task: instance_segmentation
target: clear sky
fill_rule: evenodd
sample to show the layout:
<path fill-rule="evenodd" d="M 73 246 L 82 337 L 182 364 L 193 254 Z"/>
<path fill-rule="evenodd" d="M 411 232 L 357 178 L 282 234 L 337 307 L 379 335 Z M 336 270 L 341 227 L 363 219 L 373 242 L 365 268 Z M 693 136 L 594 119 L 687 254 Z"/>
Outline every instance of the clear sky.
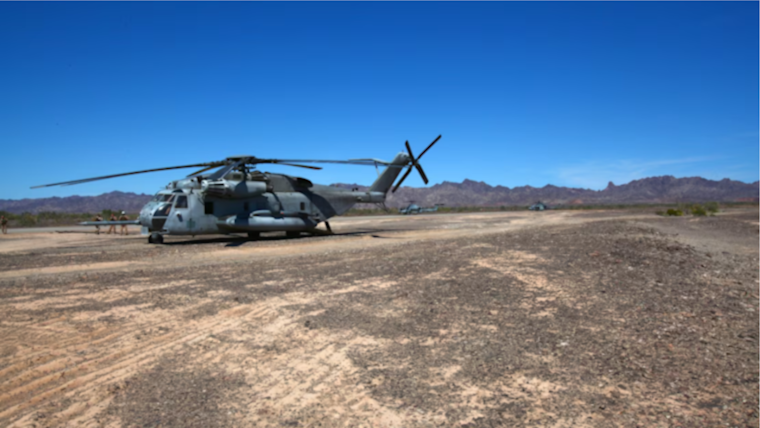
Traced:
<path fill-rule="evenodd" d="M 60 188 L 29 190 L 32 185 L 127 171 L 221 159 L 230 155 L 249 154 L 261 157 L 320 158 L 394 157 L 407 138 L 418 153 L 440 133 L 444 137 L 421 161 L 433 183 L 469 179 L 508 186 L 553 184 L 598 189 L 651 175 L 700 176 L 712 179 L 759 180 L 758 2 L 408 3 L 0 3 L 0 8 L 0 198 L 93 195 L 114 190 L 152 193 L 182 172 L 166 172 Z M 369 184 L 377 175 L 372 167 L 330 166 L 322 171 L 267 166 L 265 170 L 298 174 L 319 183 L 343 182 Z M 416 173 L 405 184 L 423 185 Z"/>

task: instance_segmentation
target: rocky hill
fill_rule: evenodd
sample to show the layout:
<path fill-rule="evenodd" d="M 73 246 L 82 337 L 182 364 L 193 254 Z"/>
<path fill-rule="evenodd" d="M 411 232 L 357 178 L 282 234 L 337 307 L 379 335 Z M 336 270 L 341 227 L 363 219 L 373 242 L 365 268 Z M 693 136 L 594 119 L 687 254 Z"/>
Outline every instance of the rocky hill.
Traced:
<path fill-rule="evenodd" d="M 760 187 L 758 182 L 748 183 L 726 179 L 718 181 L 709 180 L 699 177 L 677 178 L 670 176 L 661 176 L 635 180 L 623 185 L 615 185 L 611 181 L 605 189 L 598 191 L 588 189 L 561 187 L 550 185 L 539 188 L 528 186 L 510 188 L 502 186 L 491 186 L 485 183 L 466 179 L 461 183 L 445 182 L 424 188 L 401 187 L 395 194 L 391 194 L 386 204 L 390 207 L 398 207 L 405 206 L 411 201 L 424 206 L 443 204 L 447 206 L 501 206 L 528 205 L 540 200 L 552 205 L 565 204 L 617 204 L 650 203 L 700 202 L 713 201 L 726 202 L 743 201 L 757 201 L 760 196 Z M 355 184 L 336 184 L 337 186 L 366 188 Z"/>
<path fill-rule="evenodd" d="M 6 200 L 0 199 L 0 211 L 4 211 L 17 214 L 25 212 L 36 213 L 50 211 L 70 213 L 97 213 L 105 209 L 118 210 L 123 210 L 129 213 L 136 213 L 151 199 L 152 195 L 115 191 L 95 196 L 76 196 L 13 200 Z"/>
<path fill-rule="evenodd" d="M 760 194 L 759 182 L 747 183 L 726 179 L 715 181 L 699 177 L 677 178 L 669 175 L 635 180 L 623 185 L 615 185 L 611 181 L 605 189 L 598 191 L 549 185 L 539 188 L 528 186 L 510 188 L 502 186 L 491 186 L 485 183 L 466 179 L 461 183 L 446 182 L 420 188 L 402 187 L 394 194 L 390 194 L 387 204 L 390 208 L 405 206 L 411 201 L 424 206 L 443 203 L 447 206 L 501 206 L 528 205 L 540 200 L 552 205 L 563 204 L 618 204 L 649 203 L 758 201 Z M 13 200 L 0 200 L 0 210 L 14 213 L 52 211 L 72 213 L 95 213 L 104 209 L 123 210 L 134 214 L 150 199 L 151 195 L 115 191 L 97 196 L 79 196 Z M 346 188 L 357 187 L 364 190 L 366 186 L 339 183 L 333 185 Z"/>

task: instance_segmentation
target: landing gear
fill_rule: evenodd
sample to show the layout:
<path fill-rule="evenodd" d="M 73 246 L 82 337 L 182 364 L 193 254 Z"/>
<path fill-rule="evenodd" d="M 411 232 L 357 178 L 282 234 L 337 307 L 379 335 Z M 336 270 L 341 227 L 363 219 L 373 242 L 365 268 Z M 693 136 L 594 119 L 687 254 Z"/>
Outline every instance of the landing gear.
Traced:
<path fill-rule="evenodd" d="M 286 233 L 286 237 L 291 238 L 295 238 L 300 237 L 301 233 L 297 231 L 287 231 Z"/>
<path fill-rule="evenodd" d="M 325 221 L 324 221 L 326 228 L 326 230 L 319 229 L 315 227 L 315 228 L 309 230 L 306 232 L 310 234 L 313 236 L 326 236 L 333 235 L 334 233 L 331 228 L 329 222 Z"/>
<path fill-rule="evenodd" d="M 151 234 L 148 239 L 148 243 L 155 244 L 163 244 L 163 238 L 162 234 L 155 232 L 151 233 Z"/>
<path fill-rule="evenodd" d="M 248 232 L 248 234 L 247 234 L 249 239 L 259 239 L 260 237 L 260 232 Z"/>

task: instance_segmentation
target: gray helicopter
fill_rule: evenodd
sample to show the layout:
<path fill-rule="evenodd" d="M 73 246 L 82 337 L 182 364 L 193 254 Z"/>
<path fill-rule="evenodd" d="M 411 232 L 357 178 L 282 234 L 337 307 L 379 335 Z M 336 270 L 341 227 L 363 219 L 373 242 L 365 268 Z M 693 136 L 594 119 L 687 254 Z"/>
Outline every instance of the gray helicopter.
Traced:
<path fill-rule="evenodd" d="M 431 208 L 424 208 L 412 202 L 408 206 L 403 208 L 399 208 L 399 213 L 404 215 L 424 213 L 437 212 L 440 206 L 444 204 L 436 204 Z"/>
<path fill-rule="evenodd" d="M 234 156 L 218 161 L 145 170 L 36 186 L 31 188 L 72 185 L 136 174 L 186 168 L 203 168 L 182 179 L 172 181 L 141 209 L 138 219 L 133 221 L 95 221 L 79 223 L 87 226 L 106 225 L 141 225 L 149 235 L 148 242 L 161 244 L 165 235 L 190 235 L 247 233 L 250 238 L 256 238 L 263 232 L 284 231 L 290 237 L 299 236 L 302 232 L 318 234 L 317 225 L 324 222 L 328 231 L 332 232 L 327 219 L 347 212 L 355 203 L 384 203 L 388 190 L 396 191 L 415 167 L 426 185 L 428 180 L 418 160 L 441 138 L 440 134 L 416 159 L 407 140 L 406 151 L 398 154 L 389 162 L 376 159 L 316 160 L 263 159 L 248 155 Z M 252 167 L 262 164 L 276 164 L 318 170 L 323 168 L 302 163 L 324 163 L 374 166 L 385 165 L 384 170 L 367 191 L 315 184 L 305 178 L 258 171 Z M 395 186 L 393 184 L 404 167 L 408 169 Z"/>

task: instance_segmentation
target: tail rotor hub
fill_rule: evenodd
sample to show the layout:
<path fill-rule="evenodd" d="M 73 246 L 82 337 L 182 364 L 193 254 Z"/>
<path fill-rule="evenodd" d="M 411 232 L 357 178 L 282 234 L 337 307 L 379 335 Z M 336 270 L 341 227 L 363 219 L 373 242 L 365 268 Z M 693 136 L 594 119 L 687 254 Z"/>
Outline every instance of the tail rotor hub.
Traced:
<path fill-rule="evenodd" d="M 412 151 L 411 147 L 408 141 L 404 142 L 407 149 L 407 152 L 410 158 L 410 162 L 405 173 L 393 189 L 392 192 L 396 192 L 401 185 L 411 172 L 412 168 L 416 168 L 422 179 L 425 184 L 428 184 L 429 181 L 419 161 L 420 158 L 442 137 L 440 135 L 427 146 L 419 156 L 415 158 Z"/>

